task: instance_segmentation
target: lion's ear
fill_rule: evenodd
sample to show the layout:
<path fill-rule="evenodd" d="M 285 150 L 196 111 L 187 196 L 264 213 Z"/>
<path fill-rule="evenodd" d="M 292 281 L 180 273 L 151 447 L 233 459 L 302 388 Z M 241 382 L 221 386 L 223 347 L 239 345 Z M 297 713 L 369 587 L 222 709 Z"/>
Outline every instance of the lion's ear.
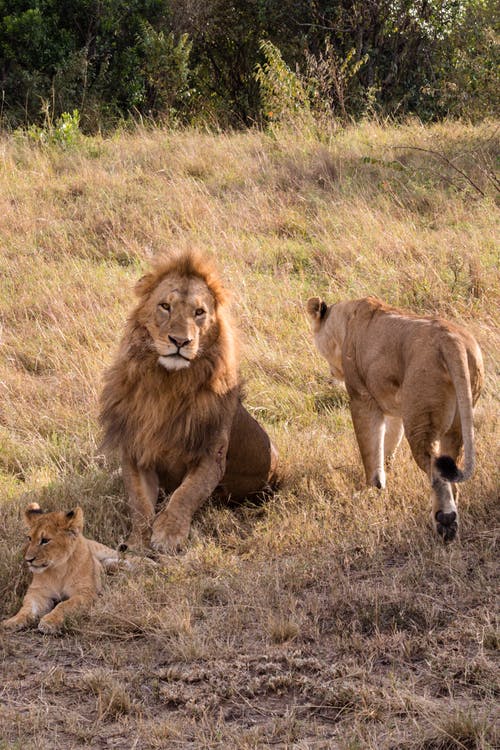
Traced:
<path fill-rule="evenodd" d="M 83 512 L 79 506 L 69 511 L 65 515 L 65 523 L 67 531 L 76 536 L 82 532 L 83 528 Z"/>
<path fill-rule="evenodd" d="M 306 309 L 308 314 L 313 320 L 318 321 L 323 319 L 328 309 L 326 303 L 318 297 L 312 297 L 307 301 L 306 305 Z"/>
<path fill-rule="evenodd" d="M 137 297 L 142 297 L 148 295 L 152 289 L 154 285 L 156 277 L 153 273 L 148 273 L 140 278 L 136 283 L 134 287 L 134 291 Z"/>
<path fill-rule="evenodd" d="M 24 519 L 27 526 L 30 527 L 33 523 L 43 512 L 40 507 L 38 503 L 34 502 L 29 504 L 26 508 L 24 512 Z"/>

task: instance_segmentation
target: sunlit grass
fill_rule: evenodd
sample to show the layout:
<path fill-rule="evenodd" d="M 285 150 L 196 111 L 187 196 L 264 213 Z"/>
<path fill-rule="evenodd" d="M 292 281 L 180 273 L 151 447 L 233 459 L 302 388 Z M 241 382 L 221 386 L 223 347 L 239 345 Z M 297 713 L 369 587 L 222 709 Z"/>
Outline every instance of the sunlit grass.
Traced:
<path fill-rule="evenodd" d="M 242 368 L 249 411 L 265 425 L 280 450 L 282 481 L 278 492 L 265 503 L 230 507 L 210 502 L 196 517 L 187 553 L 144 572 L 114 576 L 92 613 L 70 623 L 66 637 L 56 642 L 25 633 L 0 642 L 9 671 L 0 708 L 0 735 L 27 748 L 68 747 L 112 737 L 130 747 L 214 747 L 296 747 L 385 748 L 493 747 L 494 659 L 498 641 L 493 607 L 498 513 L 498 353 L 499 349 L 498 208 L 490 174 L 496 150 L 496 123 L 383 126 L 369 122 L 341 131 L 214 134 L 149 130 L 86 140 L 75 150 L 39 149 L 17 137 L 0 141 L 0 617 L 13 613 L 27 585 L 19 563 L 23 534 L 20 511 L 30 498 L 48 509 L 83 505 L 88 535 L 116 546 L 127 534 L 128 518 L 116 457 L 103 457 L 96 417 L 100 377 L 116 345 L 133 298 L 132 286 L 156 253 L 195 244 L 214 257 L 230 289 L 242 339 Z M 404 445 L 383 493 L 365 489 L 345 391 L 331 383 L 326 365 L 314 350 L 302 303 L 314 293 L 332 301 L 372 294 L 421 312 L 442 314 L 469 327 L 485 352 L 486 384 L 477 412 L 477 470 L 461 492 L 461 538 L 446 549 L 435 541 L 430 530 L 426 483 Z M 42 690 L 53 700 L 45 714 L 33 708 Z M 65 674 L 51 672 L 56 660 L 77 665 Z"/>

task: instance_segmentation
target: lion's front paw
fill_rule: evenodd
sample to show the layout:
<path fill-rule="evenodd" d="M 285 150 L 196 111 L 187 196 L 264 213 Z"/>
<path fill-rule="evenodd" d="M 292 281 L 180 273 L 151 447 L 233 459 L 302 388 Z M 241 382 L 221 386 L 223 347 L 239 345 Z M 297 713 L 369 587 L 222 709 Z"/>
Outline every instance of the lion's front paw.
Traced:
<path fill-rule="evenodd" d="M 63 624 L 63 619 L 61 618 L 47 615 L 41 619 L 38 625 L 38 630 L 45 634 L 55 634 L 59 632 L 62 628 Z"/>
<path fill-rule="evenodd" d="M 190 530 L 190 519 L 175 517 L 166 511 L 157 517 L 153 525 L 153 530 L 151 540 L 151 546 L 155 549 L 161 552 L 174 552 L 180 549 L 186 541 Z"/>
<path fill-rule="evenodd" d="M 147 554 L 151 533 L 151 525 L 137 525 L 132 528 L 130 533 L 123 545 L 120 545 L 119 551 L 126 551 L 141 555 Z"/>
<path fill-rule="evenodd" d="M 5 630 L 13 632 L 25 628 L 29 625 L 29 622 L 23 619 L 17 619 L 15 616 L 8 619 L 4 620 L 0 622 L 0 627 Z"/>
<path fill-rule="evenodd" d="M 435 515 L 435 529 L 437 534 L 443 538 L 445 542 L 451 542 L 455 537 L 458 530 L 458 522 L 457 513 L 454 511 L 447 513 L 438 510 Z"/>

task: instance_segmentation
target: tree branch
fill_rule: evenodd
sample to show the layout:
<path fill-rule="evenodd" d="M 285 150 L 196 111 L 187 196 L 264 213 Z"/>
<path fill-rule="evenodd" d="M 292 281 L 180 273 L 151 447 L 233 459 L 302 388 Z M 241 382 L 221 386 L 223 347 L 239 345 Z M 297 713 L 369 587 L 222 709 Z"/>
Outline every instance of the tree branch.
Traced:
<path fill-rule="evenodd" d="M 439 158 L 468 181 L 471 186 L 483 197 L 485 197 L 485 193 L 481 189 L 470 177 L 470 176 L 455 165 L 445 156 L 440 152 L 430 149 L 414 146 L 404 145 L 402 146 L 390 146 L 395 150 L 403 150 L 401 149 L 415 150 L 431 154 Z"/>

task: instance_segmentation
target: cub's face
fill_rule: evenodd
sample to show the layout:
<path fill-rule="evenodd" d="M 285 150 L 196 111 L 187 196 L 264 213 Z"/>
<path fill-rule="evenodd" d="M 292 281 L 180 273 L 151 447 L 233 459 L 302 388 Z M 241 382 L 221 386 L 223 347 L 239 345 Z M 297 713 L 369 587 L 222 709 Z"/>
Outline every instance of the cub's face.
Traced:
<path fill-rule="evenodd" d="M 43 513 L 37 506 L 33 505 L 26 510 L 25 515 L 27 530 L 27 543 L 24 554 L 24 558 L 31 572 L 35 574 L 40 573 L 49 568 L 64 564 L 70 555 L 78 536 L 82 532 L 83 516 L 80 508 L 67 512 L 55 512 Z"/>
<path fill-rule="evenodd" d="M 170 276 L 161 281 L 151 293 L 143 308 L 144 324 L 148 331 L 159 356 L 158 361 L 166 369 L 172 371 L 188 368 L 191 364 L 217 337 L 217 323 L 215 303 L 213 296 L 208 287 L 202 279 Z"/>

